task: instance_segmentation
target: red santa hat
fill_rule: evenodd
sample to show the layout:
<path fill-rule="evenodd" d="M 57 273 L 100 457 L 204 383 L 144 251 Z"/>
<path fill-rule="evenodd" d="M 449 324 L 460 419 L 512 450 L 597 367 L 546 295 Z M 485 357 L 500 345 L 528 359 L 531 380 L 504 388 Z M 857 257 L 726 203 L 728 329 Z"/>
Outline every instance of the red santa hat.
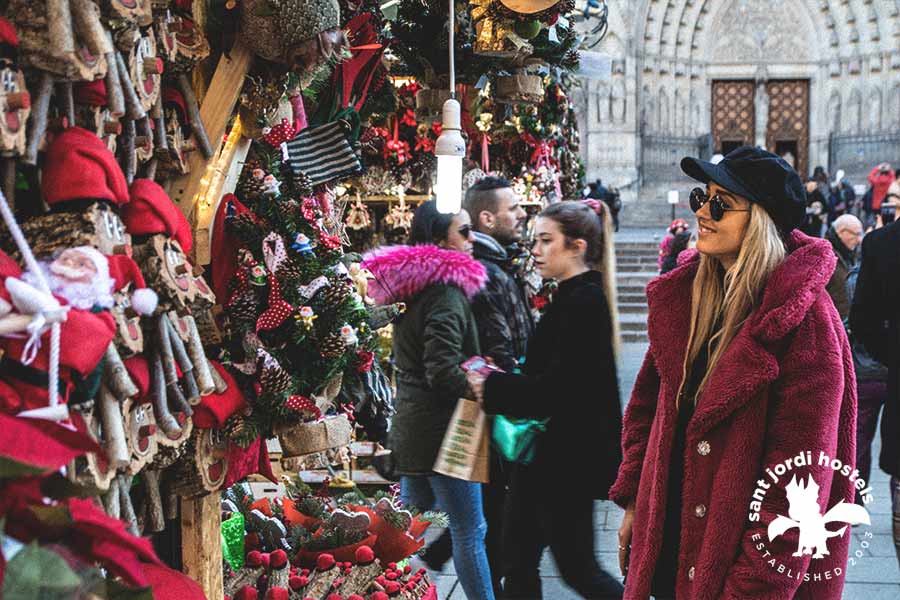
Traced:
<path fill-rule="evenodd" d="M 19 44 L 17 33 L 14 25 L 9 20 L 4 17 L 0 17 L 0 43 L 9 45 L 17 49 Z"/>
<path fill-rule="evenodd" d="M 76 103 L 92 106 L 107 106 L 107 93 L 105 81 L 103 78 L 91 82 L 84 81 L 75 83 L 73 91 L 74 95 L 74 99 Z"/>
<path fill-rule="evenodd" d="M 169 197 L 163 188 L 153 181 L 148 179 L 135 179 L 131 187 L 131 202 L 122 208 L 122 219 L 129 233 L 133 235 L 150 235 L 163 233 L 175 239 L 185 253 L 189 253 L 192 246 L 192 238 L 190 225 L 180 210 Z"/>
<path fill-rule="evenodd" d="M 45 200 L 51 207 L 55 204 L 72 200 L 91 199 L 99 199 L 106 200 L 120 206 L 129 201 L 128 183 L 114 156 L 102 141 L 94 134 L 80 127 L 71 127 L 55 137 L 47 149 L 45 161 L 42 172 L 42 189 Z"/>
<path fill-rule="evenodd" d="M 156 309 L 158 302 L 158 297 L 154 290 L 148 288 L 141 272 L 136 262 L 127 255 L 114 255 L 107 257 L 110 273 L 115 281 L 114 291 L 121 291 L 127 284 L 132 284 L 131 307 L 141 315 L 151 315 Z"/>

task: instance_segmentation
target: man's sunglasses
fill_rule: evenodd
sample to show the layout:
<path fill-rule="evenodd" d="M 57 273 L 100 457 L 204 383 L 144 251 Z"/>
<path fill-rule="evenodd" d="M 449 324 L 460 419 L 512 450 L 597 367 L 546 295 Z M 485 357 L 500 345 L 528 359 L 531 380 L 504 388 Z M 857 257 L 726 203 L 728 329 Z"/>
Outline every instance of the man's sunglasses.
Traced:
<path fill-rule="evenodd" d="M 460 227 L 459 227 L 458 231 L 460 235 L 461 236 L 465 239 L 468 239 L 471 233 L 472 229 L 471 225 L 464 225 Z"/>
<path fill-rule="evenodd" d="M 715 221 L 720 221 L 728 211 L 741 212 L 750 212 L 751 209 L 741 209 L 729 207 L 721 196 L 717 194 L 710 198 L 702 188 L 696 187 L 690 193 L 689 197 L 691 210 L 696 213 L 707 203 L 709 203 L 711 218 Z"/>

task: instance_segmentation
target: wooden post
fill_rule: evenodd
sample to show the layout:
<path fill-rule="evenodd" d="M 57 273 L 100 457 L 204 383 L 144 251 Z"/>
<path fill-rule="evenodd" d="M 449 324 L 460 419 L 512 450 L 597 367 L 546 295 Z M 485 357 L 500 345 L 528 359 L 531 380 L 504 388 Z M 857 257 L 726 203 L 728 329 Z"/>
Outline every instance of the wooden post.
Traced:
<path fill-rule="evenodd" d="M 223 571 L 222 566 L 223 556 L 221 538 L 221 521 L 220 492 L 215 492 L 201 497 L 181 499 L 182 558 L 183 572 L 198 583 L 209 600 L 219 600 L 224 597 Z"/>
<path fill-rule="evenodd" d="M 200 109 L 200 117 L 213 147 L 213 156 L 218 155 L 226 127 L 232 115 L 243 85 L 244 79 L 250 68 L 253 55 L 245 46 L 238 42 L 227 57 L 223 55 L 220 59 Z M 210 170 L 213 165 L 203 157 L 201 152 L 190 153 L 188 160 L 190 172 L 186 175 L 172 181 L 168 187 L 169 195 L 191 222 L 192 228 L 196 234 L 199 224 L 195 204 L 197 198 L 203 187 L 209 184 Z M 202 234 L 195 238 L 194 250 L 195 262 L 199 264 L 205 264 L 209 262 L 208 236 Z"/>

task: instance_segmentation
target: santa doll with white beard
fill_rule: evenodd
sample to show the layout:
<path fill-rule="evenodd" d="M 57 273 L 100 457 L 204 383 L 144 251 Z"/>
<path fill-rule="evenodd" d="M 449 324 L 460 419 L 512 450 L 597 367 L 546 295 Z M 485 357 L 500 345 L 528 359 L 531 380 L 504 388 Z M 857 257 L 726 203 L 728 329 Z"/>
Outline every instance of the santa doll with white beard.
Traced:
<path fill-rule="evenodd" d="M 74 308 L 97 311 L 111 308 L 114 303 L 112 293 L 115 281 L 110 276 L 107 258 L 93 247 L 87 246 L 65 249 L 51 261 L 43 261 L 39 263 L 52 293 L 65 299 Z M 28 283 L 37 286 L 39 281 L 33 273 L 25 272 L 22 277 Z"/>

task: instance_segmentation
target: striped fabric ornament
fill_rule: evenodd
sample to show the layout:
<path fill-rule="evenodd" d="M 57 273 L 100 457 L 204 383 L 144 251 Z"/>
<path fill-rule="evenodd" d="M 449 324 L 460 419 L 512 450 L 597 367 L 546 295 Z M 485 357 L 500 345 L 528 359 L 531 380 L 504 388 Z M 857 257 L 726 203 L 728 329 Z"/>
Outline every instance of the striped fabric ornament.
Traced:
<path fill-rule="evenodd" d="M 305 129 L 290 141 L 284 144 L 287 156 L 287 162 L 294 173 L 298 175 L 303 174 L 315 185 L 331 180 L 356 174 L 362 172 L 362 165 L 359 158 L 352 149 L 343 126 L 339 120 L 325 125 Z"/>

